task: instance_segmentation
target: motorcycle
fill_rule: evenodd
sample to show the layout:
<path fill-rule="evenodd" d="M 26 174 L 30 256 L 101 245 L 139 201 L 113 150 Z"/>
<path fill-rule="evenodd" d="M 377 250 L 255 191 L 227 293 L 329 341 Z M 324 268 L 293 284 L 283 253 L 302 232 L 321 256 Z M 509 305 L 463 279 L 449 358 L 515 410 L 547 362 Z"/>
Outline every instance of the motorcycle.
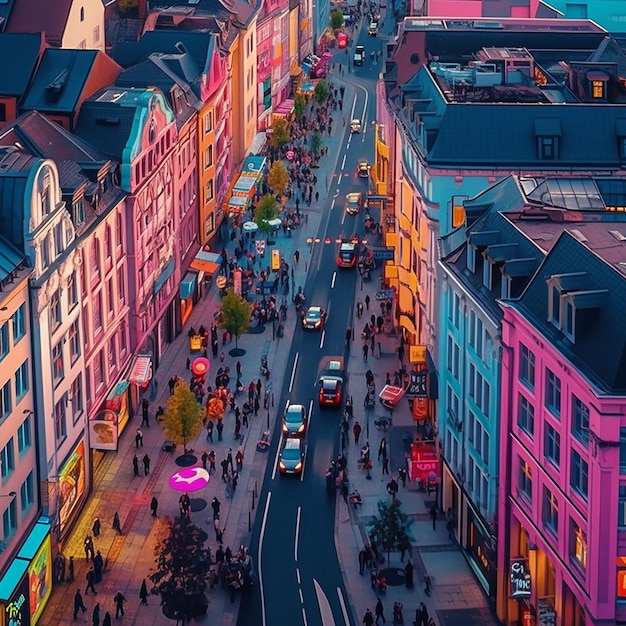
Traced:
<path fill-rule="evenodd" d="M 386 578 L 374 567 L 370 572 L 370 580 L 372 589 L 381 595 L 386 593 L 387 587 Z"/>

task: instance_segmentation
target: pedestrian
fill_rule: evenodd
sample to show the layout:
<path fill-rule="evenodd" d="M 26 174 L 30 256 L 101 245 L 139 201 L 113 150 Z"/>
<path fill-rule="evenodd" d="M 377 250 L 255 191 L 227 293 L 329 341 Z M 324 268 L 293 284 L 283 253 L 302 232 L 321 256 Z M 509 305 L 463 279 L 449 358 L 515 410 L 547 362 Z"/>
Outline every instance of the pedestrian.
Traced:
<path fill-rule="evenodd" d="M 357 316 L 360 320 L 361 319 L 363 312 L 363 304 L 359 299 L 357 302 L 356 308 L 357 306 Z"/>
<path fill-rule="evenodd" d="M 210 450 L 212 451 L 209 454 L 209 473 L 210 475 L 214 473 L 215 473 L 216 469 L 216 454 L 214 450 Z"/>
<path fill-rule="evenodd" d="M 214 425 L 213 420 L 209 419 L 206 426 L 207 432 L 206 441 L 213 443 L 213 435 Z"/>
<path fill-rule="evenodd" d="M 259 397 L 257 395 L 254 400 L 254 415 L 257 416 L 259 411 L 260 407 Z M 248 426 L 247 421 L 247 415 L 246 418 L 246 426 Z"/>
<path fill-rule="evenodd" d="M 242 471 L 244 456 L 240 446 L 235 456 L 235 461 L 238 474 Z"/>
<path fill-rule="evenodd" d="M 437 506 L 434 502 L 430 509 L 429 513 L 432 521 L 432 526 L 433 530 L 436 530 L 436 524 L 438 513 Z"/>
<path fill-rule="evenodd" d="M 102 623 L 102 626 L 110 626 L 112 625 L 111 616 L 109 612 L 107 612 L 109 611 L 105 612 L 105 616 Z"/>
<path fill-rule="evenodd" d="M 94 582 L 97 584 L 102 581 L 102 574 L 104 566 L 104 561 L 102 555 L 98 549 L 95 556 L 93 561 L 94 565 Z"/>
<path fill-rule="evenodd" d="M 150 463 L 151 461 L 149 456 L 147 452 L 143 458 L 143 463 L 145 476 L 148 476 L 150 468 Z"/>
<path fill-rule="evenodd" d="M 93 610 L 92 615 L 92 626 L 100 626 L 100 608 L 99 603 L 96 603 Z"/>
<path fill-rule="evenodd" d="M 74 556 L 69 557 L 67 582 L 71 584 L 74 580 Z"/>
<path fill-rule="evenodd" d="M 448 507 L 446 514 L 446 528 L 448 532 L 449 539 L 454 542 L 455 536 L 456 517 L 452 507 Z"/>
<path fill-rule="evenodd" d="M 405 468 L 402 467 L 398 469 L 398 476 L 401 481 L 404 489 L 406 486 L 407 476 L 407 472 Z"/>
<path fill-rule="evenodd" d="M 228 464 L 230 470 L 233 471 L 233 461 L 232 448 L 229 448 L 227 453 L 226 460 Z"/>
<path fill-rule="evenodd" d="M 390 495 L 391 495 L 393 500 L 395 500 L 396 495 L 398 491 L 398 485 L 393 476 L 387 485 L 387 490 Z"/>
<path fill-rule="evenodd" d="M 156 518 L 157 516 L 158 505 L 158 501 L 156 497 L 154 495 L 151 500 L 150 506 L 151 512 L 152 517 Z"/>
<path fill-rule="evenodd" d="M 300 254 L 299 250 L 295 250 L 293 257 L 296 265 L 298 264 L 300 256 Z"/>
<path fill-rule="evenodd" d="M 139 595 L 139 596 L 141 600 L 141 604 L 147 606 L 147 600 L 148 594 L 146 581 L 147 580 L 143 579 L 140 590 Z"/>
<path fill-rule="evenodd" d="M 362 622 L 364 626 L 373 626 L 374 622 L 374 618 L 372 614 L 370 609 L 368 608 L 365 613 Z"/>
<path fill-rule="evenodd" d="M 369 311 L 370 299 L 369 293 L 368 295 L 367 293 L 364 299 L 365 305 L 367 310 Z"/>
<path fill-rule="evenodd" d="M 235 421 L 234 440 L 239 440 L 241 436 L 241 430 L 242 424 L 240 419 L 236 418 Z"/>
<path fill-rule="evenodd" d="M 177 381 L 176 376 L 172 376 L 169 380 L 168 382 L 168 386 L 170 394 L 171 395 L 173 395 L 175 387 L 177 383 Z"/>
<path fill-rule="evenodd" d="M 213 522 L 217 519 L 219 519 L 221 503 L 217 498 L 218 497 L 214 497 L 211 504 L 213 511 Z"/>
<path fill-rule="evenodd" d="M 99 518 L 95 516 L 92 528 L 92 532 L 94 537 L 99 537 L 101 528 L 101 524 Z"/>
<path fill-rule="evenodd" d="M 360 575 L 364 575 L 363 574 L 365 566 L 365 550 L 363 547 L 359 552 L 358 557 L 359 567 L 359 571 Z"/>
<path fill-rule="evenodd" d="M 316 191 L 315 194 L 315 200 L 317 204 L 319 200 L 319 191 Z"/>
<path fill-rule="evenodd" d="M 135 454 L 133 458 L 133 468 L 134 476 L 139 476 L 139 469 L 138 460 L 138 456 Z"/>
<path fill-rule="evenodd" d="M 368 361 L 368 356 L 369 348 L 368 344 L 364 344 L 362 349 L 363 357 L 363 361 L 366 362 Z"/>
<path fill-rule="evenodd" d="M 221 477 L 223 482 L 227 482 L 227 478 L 228 470 L 229 466 L 228 461 L 225 457 L 221 462 L 222 473 Z"/>
<path fill-rule="evenodd" d="M 92 566 L 87 573 L 86 576 L 87 583 L 85 591 L 85 595 L 88 595 L 89 590 L 91 589 L 95 595 L 97 592 L 94 585 L 95 581 L 95 574 Z"/>
<path fill-rule="evenodd" d="M 429 623 L 429 616 L 428 611 L 426 605 L 422 602 L 420 603 L 421 621 L 423 625 L 424 623 L 424 626 L 429 626 L 428 621 Z"/>
<path fill-rule="evenodd" d="M 201 457 L 203 469 L 207 470 L 207 467 L 208 455 L 206 451 L 203 451 Z"/>
<path fill-rule="evenodd" d="M 136 447 L 136 448 L 143 447 L 143 436 L 142 432 L 140 428 L 137 428 L 135 437 Z"/>
<path fill-rule="evenodd" d="M 116 619 L 124 616 L 124 604 L 127 600 L 122 593 L 118 591 L 113 600 L 115 604 L 116 610 Z"/>
<path fill-rule="evenodd" d="M 93 559 L 95 555 L 93 540 L 90 535 L 86 535 L 84 542 L 84 549 L 87 562 L 88 561 Z"/>
<path fill-rule="evenodd" d="M 79 610 L 82 610 L 83 615 L 87 610 L 84 604 L 82 596 L 78 588 L 74 597 L 74 612 L 73 616 L 76 620 L 78 615 Z"/>
<path fill-rule="evenodd" d="M 355 421 L 353 428 L 354 440 L 355 444 L 358 445 L 361 432 L 362 432 L 362 428 L 359 422 Z"/>
<path fill-rule="evenodd" d="M 148 400 L 144 398 L 142 402 L 142 421 L 141 426 L 145 425 L 146 427 L 150 427 L 149 420 L 149 413 L 148 415 L 149 404 Z"/>
<path fill-rule="evenodd" d="M 384 614 L 384 608 L 382 602 L 382 601 L 379 597 L 376 605 L 375 608 L 375 623 L 378 624 L 378 620 L 382 618 L 383 624 L 387 622 L 386 621 Z"/>
<path fill-rule="evenodd" d="M 389 460 L 387 454 L 385 453 L 382 457 L 382 474 L 389 474 L 388 468 Z"/>
<path fill-rule="evenodd" d="M 400 363 L 401 367 L 403 364 L 404 352 L 404 348 L 401 344 L 397 349 L 397 353 Z"/>
<path fill-rule="evenodd" d="M 60 552 L 55 559 L 55 564 L 56 578 L 57 582 L 61 583 L 65 581 L 65 557 Z"/>
<path fill-rule="evenodd" d="M 218 419 L 216 427 L 218 434 L 218 442 L 223 440 L 222 434 L 223 428 L 223 423 L 222 419 Z"/>
<path fill-rule="evenodd" d="M 386 439 L 384 436 L 381 440 L 379 447 L 378 454 L 378 460 L 380 461 L 382 456 L 383 457 L 387 457 L 387 444 Z"/>
<path fill-rule="evenodd" d="M 115 512 L 112 525 L 113 530 L 114 530 L 119 534 L 121 534 L 122 530 L 121 529 L 121 525 L 119 516 L 118 512 Z"/>
<path fill-rule="evenodd" d="M 405 573 L 405 580 L 406 588 L 410 590 L 413 588 L 414 580 L 413 575 L 414 571 L 414 567 L 412 563 L 411 558 L 409 558 L 406 565 L 404 569 Z"/>

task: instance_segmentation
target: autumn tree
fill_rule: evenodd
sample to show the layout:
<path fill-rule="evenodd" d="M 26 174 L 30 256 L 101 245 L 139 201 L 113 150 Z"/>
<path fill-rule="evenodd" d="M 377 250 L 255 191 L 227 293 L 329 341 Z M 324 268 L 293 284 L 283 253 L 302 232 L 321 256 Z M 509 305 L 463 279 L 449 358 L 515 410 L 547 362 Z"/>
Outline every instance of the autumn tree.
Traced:
<path fill-rule="evenodd" d="M 214 420 L 220 420 L 224 417 L 225 407 L 223 400 L 219 398 L 213 397 L 208 400 L 207 406 L 207 418 Z"/>
<path fill-rule="evenodd" d="M 273 122 L 271 128 L 272 130 L 270 142 L 271 146 L 275 148 L 280 148 L 289 142 L 291 139 L 287 123 L 284 119 L 278 119 Z"/>
<path fill-rule="evenodd" d="M 389 561 L 389 553 L 399 551 L 404 547 L 406 550 L 410 544 L 409 530 L 413 520 L 405 513 L 400 508 L 400 503 L 396 498 L 389 502 L 383 499 L 377 503 L 378 515 L 374 516 L 369 532 L 370 539 L 372 543 L 387 553 L 387 561 Z"/>
<path fill-rule="evenodd" d="M 282 196 L 286 191 L 289 181 L 289 174 L 281 160 L 275 160 L 272 165 L 267 175 L 267 181 L 270 187 L 277 196 Z"/>
<path fill-rule="evenodd" d="M 238 339 L 241 334 L 248 329 L 252 306 L 243 298 L 232 290 L 228 289 L 222 300 L 222 320 L 220 323 L 220 329 L 228 331 L 230 335 L 235 337 L 236 349 L 238 346 Z"/>
<path fill-rule="evenodd" d="M 275 197 L 270 194 L 265 194 L 260 200 L 255 209 L 254 216 L 254 220 L 257 224 L 261 232 L 269 233 L 272 229 L 269 223 L 272 220 L 277 218 L 278 214 L 278 203 Z"/>
<path fill-rule="evenodd" d="M 307 99 L 300 93 L 295 95 L 293 108 L 295 116 L 299 118 L 303 115 L 306 109 Z"/>
<path fill-rule="evenodd" d="M 207 577 L 212 561 L 210 549 L 204 545 L 208 538 L 207 533 L 186 518 L 166 518 L 161 521 L 161 532 L 155 547 L 155 559 L 156 571 L 148 576 L 154 586 L 152 591 L 160 596 L 165 610 L 192 619 L 206 613 L 207 601 L 205 594 L 207 587 Z"/>
<path fill-rule="evenodd" d="M 169 396 L 164 414 L 162 423 L 166 437 L 170 439 L 177 445 L 182 444 L 186 453 L 186 443 L 198 436 L 202 428 L 202 408 L 187 384 L 180 379 L 175 386 L 173 394 Z"/>

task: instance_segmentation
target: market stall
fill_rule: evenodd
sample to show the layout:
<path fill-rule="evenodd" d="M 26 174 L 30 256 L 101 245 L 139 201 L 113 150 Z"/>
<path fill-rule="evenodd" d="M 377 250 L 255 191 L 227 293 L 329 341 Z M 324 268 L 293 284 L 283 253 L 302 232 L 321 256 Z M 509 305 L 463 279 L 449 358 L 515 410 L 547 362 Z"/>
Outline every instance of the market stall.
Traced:
<path fill-rule="evenodd" d="M 426 490 L 430 493 L 437 490 L 441 476 L 441 461 L 438 453 L 435 444 L 430 442 L 419 441 L 411 444 L 411 450 L 410 455 L 407 459 L 410 480 L 416 482 L 422 490 Z"/>

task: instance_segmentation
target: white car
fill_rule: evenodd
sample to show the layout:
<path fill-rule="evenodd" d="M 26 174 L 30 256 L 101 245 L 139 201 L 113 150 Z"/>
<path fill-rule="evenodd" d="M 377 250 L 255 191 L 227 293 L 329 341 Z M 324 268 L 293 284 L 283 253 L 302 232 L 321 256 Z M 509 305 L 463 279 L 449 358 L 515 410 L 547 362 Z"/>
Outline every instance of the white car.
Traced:
<path fill-rule="evenodd" d="M 361 121 L 358 119 L 352 119 L 350 123 L 350 129 L 351 133 L 361 133 Z"/>

